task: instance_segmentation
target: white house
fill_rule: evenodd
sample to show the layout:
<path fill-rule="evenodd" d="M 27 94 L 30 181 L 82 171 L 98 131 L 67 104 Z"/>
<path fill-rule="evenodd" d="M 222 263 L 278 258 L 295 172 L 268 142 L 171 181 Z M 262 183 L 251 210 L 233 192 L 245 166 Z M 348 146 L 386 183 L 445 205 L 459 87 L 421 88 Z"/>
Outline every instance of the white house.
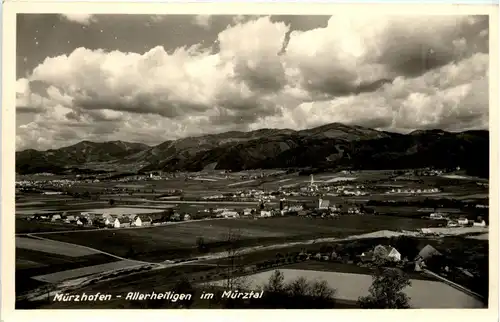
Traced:
<path fill-rule="evenodd" d="M 150 217 L 142 215 L 136 215 L 133 221 L 133 225 L 139 227 L 146 226 L 150 226 L 152 222 L 152 220 Z"/>
<path fill-rule="evenodd" d="M 486 227 L 486 222 L 483 220 L 479 222 L 474 222 L 473 225 L 475 227 Z"/>
<path fill-rule="evenodd" d="M 225 218 L 238 218 L 239 216 L 239 214 L 235 211 L 226 211 L 222 212 L 221 216 Z"/>
<path fill-rule="evenodd" d="M 444 213 L 440 213 L 436 212 L 437 213 L 431 213 L 430 215 L 430 219 L 443 219 L 445 218 L 445 214 Z"/>
<path fill-rule="evenodd" d="M 132 222 L 130 219 L 130 218 L 123 216 L 124 217 L 116 218 L 115 220 L 113 226 L 114 224 L 114 228 L 119 228 L 130 227 Z"/>
<path fill-rule="evenodd" d="M 104 224 L 107 226 L 113 226 L 115 221 L 111 216 L 108 216 L 104 218 Z"/>
<path fill-rule="evenodd" d="M 329 205 L 330 205 L 330 201 L 329 200 L 325 200 L 320 198 L 318 202 L 318 208 L 321 209 L 328 209 Z"/>
<path fill-rule="evenodd" d="M 52 222 L 59 220 L 61 220 L 61 215 L 59 214 L 54 214 L 51 219 Z"/>
<path fill-rule="evenodd" d="M 387 256 L 387 258 L 393 261 L 400 261 L 401 259 L 401 254 L 393 247 L 386 247 L 387 250 L 389 250 L 389 252 Z"/>
<path fill-rule="evenodd" d="M 397 261 L 396 262 L 401 260 L 401 254 L 394 247 L 390 246 L 379 245 L 374 248 L 373 254 L 376 255 L 377 253 L 380 257 L 381 254 L 385 259 L 393 261 Z"/>
<path fill-rule="evenodd" d="M 260 216 L 263 217 L 271 217 L 272 215 L 271 211 L 263 210 L 260 212 Z"/>
<path fill-rule="evenodd" d="M 66 223 L 70 223 L 74 221 L 76 221 L 76 220 L 75 216 L 71 215 L 70 215 L 66 217 L 65 221 Z"/>
<path fill-rule="evenodd" d="M 467 225 L 468 223 L 468 219 L 464 217 L 460 217 L 457 221 L 458 224 L 461 225 Z"/>

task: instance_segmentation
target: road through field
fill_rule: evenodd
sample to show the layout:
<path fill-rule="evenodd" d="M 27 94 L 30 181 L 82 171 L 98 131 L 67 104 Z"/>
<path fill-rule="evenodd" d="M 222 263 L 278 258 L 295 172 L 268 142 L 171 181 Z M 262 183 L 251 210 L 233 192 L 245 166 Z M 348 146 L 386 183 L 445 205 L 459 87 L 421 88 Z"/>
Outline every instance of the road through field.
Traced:
<path fill-rule="evenodd" d="M 103 254 L 121 260 L 130 260 L 101 250 L 85 246 L 70 243 L 59 241 L 57 241 L 59 243 L 81 248 L 87 249 L 94 252 Z M 56 241 L 50 239 L 44 238 L 38 236 L 34 236 L 30 234 L 27 234 L 28 237 L 36 238 L 36 239 L 49 241 L 54 242 L 56 242 Z M 131 260 L 129 261 L 134 261 L 139 263 L 148 264 L 156 264 L 158 263 L 153 263 L 135 260 Z"/>
<path fill-rule="evenodd" d="M 372 236 L 374 233 L 369 234 L 355 235 L 344 238 L 331 238 L 313 239 L 304 241 L 284 243 L 265 246 L 258 246 L 241 248 L 237 251 L 239 255 L 255 252 L 276 249 L 285 248 L 298 245 L 309 245 L 322 242 L 339 242 L 364 238 L 368 235 Z M 181 261 L 175 261 L 167 260 L 161 263 L 157 263 L 141 262 L 150 265 L 154 265 L 154 270 L 166 268 L 193 265 L 199 264 L 203 265 L 203 262 L 216 259 L 224 259 L 230 255 L 226 252 L 220 252 L 206 255 L 191 259 L 185 259 Z M 54 285 L 56 292 L 69 288 L 76 289 L 87 284 L 92 280 L 96 281 L 96 277 L 105 275 L 112 274 L 113 270 L 105 272 L 85 277 L 68 280 L 59 285 Z M 128 259 L 93 248 L 86 247 L 93 250 L 113 257 L 122 260 L 128 261 Z M 44 289 L 32 291 L 30 298 L 33 299 L 37 299 L 40 295 L 39 293 L 44 294 Z M 386 238 L 391 231 L 382 231 L 383 234 Z M 31 236 L 40 239 L 45 239 L 41 237 Z M 393 232 L 397 235 L 401 233 Z M 129 273 L 133 275 L 138 273 Z M 141 261 L 134 261 L 138 263 Z M 126 276 L 125 274 L 120 277 Z M 100 280 L 104 281 L 105 279 Z"/>

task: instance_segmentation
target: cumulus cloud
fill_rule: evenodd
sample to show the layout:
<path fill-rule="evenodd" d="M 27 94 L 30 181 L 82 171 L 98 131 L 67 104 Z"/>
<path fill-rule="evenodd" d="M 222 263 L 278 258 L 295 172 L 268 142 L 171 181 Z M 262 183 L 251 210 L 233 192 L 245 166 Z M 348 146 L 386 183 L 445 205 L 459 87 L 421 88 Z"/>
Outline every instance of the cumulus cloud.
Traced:
<path fill-rule="evenodd" d="M 96 21 L 96 19 L 95 15 L 89 14 L 84 14 L 73 13 L 69 14 L 61 14 L 61 16 L 65 19 L 69 21 L 74 22 L 85 25 L 89 25 L 91 23 Z"/>
<path fill-rule="evenodd" d="M 208 29 L 210 26 L 212 20 L 212 16 L 210 15 L 196 15 L 193 19 L 194 24 L 195 24 L 203 28 Z"/>
<path fill-rule="evenodd" d="M 217 51 L 197 45 L 178 48 L 171 52 L 159 46 L 143 54 L 78 48 L 68 55 L 49 57 L 36 67 L 28 77 L 17 80 L 16 103 L 19 112 L 35 113 L 33 121 L 18 128 L 16 141 L 19 149 L 31 147 L 42 148 L 58 147 L 82 140 L 121 140 L 140 141 L 152 144 L 179 137 L 232 130 L 245 130 L 271 127 L 300 129 L 332 122 L 340 122 L 402 132 L 418 129 L 437 128 L 456 130 L 488 127 L 488 56 L 487 18 L 458 16 L 440 17 L 375 17 L 371 19 L 339 16 L 333 16 L 326 27 L 303 31 L 294 30 L 284 22 L 273 22 L 268 16 L 248 20 L 240 19 L 217 35 Z"/>

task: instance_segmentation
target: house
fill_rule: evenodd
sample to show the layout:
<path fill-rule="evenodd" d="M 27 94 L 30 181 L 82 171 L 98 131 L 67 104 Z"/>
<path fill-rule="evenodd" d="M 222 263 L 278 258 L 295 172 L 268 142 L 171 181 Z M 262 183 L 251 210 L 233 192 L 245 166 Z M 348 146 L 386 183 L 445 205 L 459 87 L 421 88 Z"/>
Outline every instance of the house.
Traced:
<path fill-rule="evenodd" d="M 119 228 L 130 227 L 132 222 L 132 221 L 129 217 L 125 216 L 123 216 L 119 218 L 116 218 L 113 224 L 114 228 Z"/>
<path fill-rule="evenodd" d="M 486 222 L 483 220 L 479 221 L 475 221 L 473 224 L 474 227 L 486 227 Z"/>
<path fill-rule="evenodd" d="M 447 214 L 441 213 L 435 212 L 437 213 L 431 213 L 430 215 L 430 219 L 438 220 L 440 219 L 444 219 L 446 215 Z"/>
<path fill-rule="evenodd" d="M 141 215 L 136 215 L 133 221 L 133 225 L 139 227 L 145 226 L 149 226 L 152 224 L 152 220 L 149 216 Z"/>
<path fill-rule="evenodd" d="M 457 221 L 458 224 L 461 225 L 467 225 L 468 223 L 468 219 L 464 217 L 460 217 Z"/>
<path fill-rule="evenodd" d="M 391 246 L 386 246 L 380 245 L 375 248 L 380 247 L 383 247 L 386 251 L 387 252 L 386 259 L 397 262 L 401 260 L 401 255 L 397 249 Z M 375 249 L 374 250 L 374 255 L 375 253 Z"/>
<path fill-rule="evenodd" d="M 321 198 L 320 198 L 318 202 L 318 208 L 321 209 L 328 209 L 330 205 L 330 201 L 329 200 L 325 200 Z"/>
<path fill-rule="evenodd" d="M 448 227 L 458 227 L 460 226 L 458 221 L 454 220 L 449 220 L 447 224 Z"/>
<path fill-rule="evenodd" d="M 85 217 L 79 217 L 76 222 L 78 226 L 79 225 L 80 226 L 87 225 L 89 224 L 88 219 Z"/>
<path fill-rule="evenodd" d="M 61 215 L 59 214 L 54 214 L 53 216 L 52 214 L 51 220 L 52 222 L 56 221 L 61 220 Z"/>
<path fill-rule="evenodd" d="M 187 221 L 191 220 L 191 215 L 186 213 L 187 214 L 184 214 L 182 219 L 183 221 Z"/>
<path fill-rule="evenodd" d="M 239 214 L 235 211 L 225 211 L 221 213 L 221 217 L 226 218 L 238 218 L 239 216 Z"/>
<path fill-rule="evenodd" d="M 260 216 L 263 217 L 271 217 L 272 215 L 271 211 L 263 210 L 260 212 Z"/>
<path fill-rule="evenodd" d="M 440 252 L 430 245 L 426 245 L 425 247 L 421 249 L 417 256 L 416 255 L 415 261 L 427 260 L 429 258 L 434 256 L 438 256 L 442 255 Z"/>
<path fill-rule="evenodd" d="M 103 219 L 104 225 L 110 227 L 110 226 L 114 226 L 114 223 L 115 219 L 113 217 L 109 216 L 110 217 L 106 217 Z"/>
<path fill-rule="evenodd" d="M 354 208 L 349 208 L 348 211 L 349 214 L 360 214 L 360 209 L 356 208 L 352 207 Z"/>
<path fill-rule="evenodd" d="M 76 222 L 76 219 L 74 215 L 68 215 L 64 221 L 67 223 L 71 223 Z"/>

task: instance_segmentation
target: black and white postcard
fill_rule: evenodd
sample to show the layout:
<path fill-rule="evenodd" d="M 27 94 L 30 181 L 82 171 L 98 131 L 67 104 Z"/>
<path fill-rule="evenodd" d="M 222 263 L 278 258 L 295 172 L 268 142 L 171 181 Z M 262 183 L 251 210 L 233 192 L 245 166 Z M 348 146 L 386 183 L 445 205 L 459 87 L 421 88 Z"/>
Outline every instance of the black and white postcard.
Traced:
<path fill-rule="evenodd" d="M 7 298 L 17 311 L 137 309 L 148 310 L 248 309 L 257 315 L 258 309 L 345 309 L 343 314 L 371 309 L 475 309 L 476 315 L 498 307 L 497 252 L 497 181 L 496 97 L 491 82 L 498 82 L 497 15 L 494 7 L 410 6 L 318 6 L 296 5 L 237 7 L 162 5 L 71 5 L 7 3 L 3 22 L 12 28 L 4 43 L 4 82 L 2 170 L 2 234 L 11 254 L 2 265 L 9 265 L 12 288 Z"/>

